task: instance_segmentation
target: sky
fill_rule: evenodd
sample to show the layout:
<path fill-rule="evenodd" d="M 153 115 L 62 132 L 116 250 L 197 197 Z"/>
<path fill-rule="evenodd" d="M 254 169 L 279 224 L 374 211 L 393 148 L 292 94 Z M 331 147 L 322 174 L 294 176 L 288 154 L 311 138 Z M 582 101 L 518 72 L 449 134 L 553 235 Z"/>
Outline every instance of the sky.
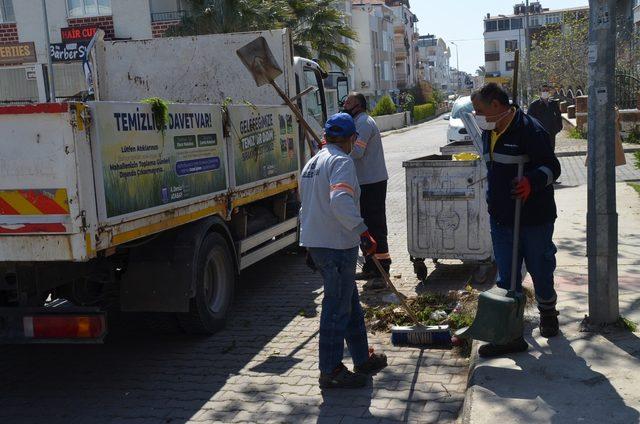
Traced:
<path fill-rule="evenodd" d="M 483 20 L 487 13 L 493 15 L 513 13 L 513 5 L 522 2 L 518 0 L 410 0 L 411 10 L 419 17 L 418 27 L 420 35 L 433 34 L 445 40 L 451 49 L 450 66 L 456 68 L 456 47 L 451 44 L 451 40 L 458 45 L 460 69 L 473 74 L 484 62 Z M 556 9 L 589 5 L 587 0 L 540 0 L 543 8 Z"/>

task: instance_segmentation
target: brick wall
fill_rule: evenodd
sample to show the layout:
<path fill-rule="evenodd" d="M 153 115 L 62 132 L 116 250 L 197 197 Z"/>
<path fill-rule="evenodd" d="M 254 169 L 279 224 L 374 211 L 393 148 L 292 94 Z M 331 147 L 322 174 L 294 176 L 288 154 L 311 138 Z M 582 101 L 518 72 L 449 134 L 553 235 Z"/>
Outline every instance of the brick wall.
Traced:
<path fill-rule="evenodd" d="M 154 38 L 158 38 L 163 37 L 166 31 L 171 27 L 176 25 L 181 22 L 178 20 L 174 20 L 172 21 L 168 21 L 152 22 L 152 33 Z"/>
<path fill-rule="evenodd" d="M 14 23 L 2 23 L 0 26 L 0 44 L 5 43 L 9 43 L 18 42 L 18 36 L 17 25 Z"/>
<path fill-rule="evenodd" d="M 98 16 L 94 17 L 74 18 L 68 18 L 68 23 L 69 27 L 95 26 L 96 27 L 103 30 L 105 33 L 105 40 L 109 40 L 114 38 L 114 28 L 112 16 Z"/>

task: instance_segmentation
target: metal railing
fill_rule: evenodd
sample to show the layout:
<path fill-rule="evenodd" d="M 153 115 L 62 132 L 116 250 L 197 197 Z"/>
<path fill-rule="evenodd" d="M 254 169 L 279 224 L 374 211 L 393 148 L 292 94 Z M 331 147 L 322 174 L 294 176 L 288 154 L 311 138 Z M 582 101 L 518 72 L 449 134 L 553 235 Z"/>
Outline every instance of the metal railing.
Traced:
<path fill-rule="evenodd" d="M 638 106 L 638 97 L 640 93 L 640 80 L 637 75 L 626 73 L 619 73 L 615 75 L 616 105 L 621 109 L 636 109 Z"/>
<path fill-rule="evenodd" d="M 186 15 L 186 11 L 180 9 L 179 11 L 152 13 L 151 14 L 151 21 L 153 22 L 174 21 L 178 21 L 182 19 Z"/>

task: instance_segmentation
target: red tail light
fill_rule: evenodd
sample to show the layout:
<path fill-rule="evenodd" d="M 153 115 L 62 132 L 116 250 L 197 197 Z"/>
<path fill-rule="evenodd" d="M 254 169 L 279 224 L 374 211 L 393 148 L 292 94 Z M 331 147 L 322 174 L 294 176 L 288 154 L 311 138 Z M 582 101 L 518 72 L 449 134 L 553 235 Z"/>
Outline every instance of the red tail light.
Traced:
<path fill-rule="evenodd" d="M 105 319 L 103 315 L 74 316 L 56 315 L 40 315 L 38 316 L 28 316 L 23 318 L 24 334 L 26 338 L 43 339 L 93 339 L 103 337 L 106 331 Z"/>

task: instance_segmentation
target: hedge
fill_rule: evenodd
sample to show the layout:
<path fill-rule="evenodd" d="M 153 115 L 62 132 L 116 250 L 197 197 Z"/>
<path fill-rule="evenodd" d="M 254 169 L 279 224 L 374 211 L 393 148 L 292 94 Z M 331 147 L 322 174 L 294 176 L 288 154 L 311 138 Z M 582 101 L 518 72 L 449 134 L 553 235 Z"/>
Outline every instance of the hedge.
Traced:
<path fill-rule="evenodd" d="M 431 103 L 427 103 L 427 104 L 415 106 L 413 110 L 413 116 L 414 122 L 419 122 L 424 120 L 435 115 L 436 111 L 435 104 Z"/>
<path fill-rule="evenodd" d="M 375 117 L 376 116 L 391 115 L 397 113 L 397 108 L 390 96 L 384 95 L 376 105 L 372 112 L 371 111 L 371 116 Z"/>

